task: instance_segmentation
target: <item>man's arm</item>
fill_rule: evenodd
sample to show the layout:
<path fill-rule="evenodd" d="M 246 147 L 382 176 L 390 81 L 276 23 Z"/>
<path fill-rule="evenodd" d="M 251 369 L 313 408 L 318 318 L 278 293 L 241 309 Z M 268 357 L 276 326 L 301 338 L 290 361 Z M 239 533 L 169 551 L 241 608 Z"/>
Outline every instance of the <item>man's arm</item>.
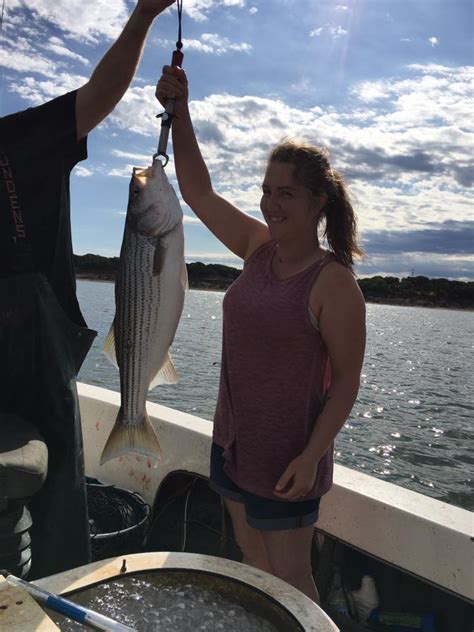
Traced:
<path fill-rule="evenodd" d="M 133 78 L 139 62 L 148 31 L 155 18 L 176 0 L 139 0 L 133 12 L 119 37 L 99 63 L 88 82 L 78 90 L 76 101 L 76 117 L 77 139 L 82 139 L 111 112 L 127 90 Z"/>

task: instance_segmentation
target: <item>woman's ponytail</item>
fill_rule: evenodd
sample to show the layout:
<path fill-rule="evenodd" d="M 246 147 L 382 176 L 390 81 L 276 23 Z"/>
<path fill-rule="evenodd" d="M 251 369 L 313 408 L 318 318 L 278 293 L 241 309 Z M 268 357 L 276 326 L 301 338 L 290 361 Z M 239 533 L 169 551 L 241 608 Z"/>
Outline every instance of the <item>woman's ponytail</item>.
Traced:
<path fill-rule="evenodd" d="M 321 216 L 325 223 L 323 233 L 331 249 L 342 264 L 348 267 L 352 267 L 354 263 L 354 257 L 362 257 L 364 253 L 357 242 L 357 219 L 349 197 L 349 193 L 340 173 L 330 168 L 327 173 L 327 185 L 326 189 L 327 201 L 322 211 Z"/>

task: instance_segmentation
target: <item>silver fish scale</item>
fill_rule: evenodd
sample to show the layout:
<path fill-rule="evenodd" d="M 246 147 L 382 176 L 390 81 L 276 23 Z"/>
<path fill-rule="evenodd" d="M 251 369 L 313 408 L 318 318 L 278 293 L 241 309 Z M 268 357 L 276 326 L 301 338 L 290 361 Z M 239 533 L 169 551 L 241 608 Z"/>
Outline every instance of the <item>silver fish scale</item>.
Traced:
<path fill-rule="evenodd" d="M 148 379 L 142 379 L 142 372 L 148 370 L 149 361 L 149 343 L 157 329 L 161 291 L 159 275 L 153 275 L 153 260 L 159 239 L 155 237 L 148 237 L 135 232 L 127 227 L 125 232 L 116 287 L 116 295 L 117 317 L 115 327 L 116 353 L 119 366 L 122 398 L 123 419 L 124 425 L 140 423 L 149 384 Z M 123 327 L 128 322 L 128 328 Z"/>

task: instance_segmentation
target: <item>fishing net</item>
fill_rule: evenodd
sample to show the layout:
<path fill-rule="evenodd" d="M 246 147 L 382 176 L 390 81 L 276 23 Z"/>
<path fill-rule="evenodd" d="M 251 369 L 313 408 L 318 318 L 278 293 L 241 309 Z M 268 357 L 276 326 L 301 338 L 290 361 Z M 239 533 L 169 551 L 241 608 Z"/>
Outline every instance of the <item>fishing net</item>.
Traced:
<path fill-rule="evenodd" d="M 94 561 L 125 554 L 141 552 L 150 514 L 150 507 L 139 494 L 111 485 L 105 485 L 95 479 L 89 478 L 86 479 L 92 559 Z"/>

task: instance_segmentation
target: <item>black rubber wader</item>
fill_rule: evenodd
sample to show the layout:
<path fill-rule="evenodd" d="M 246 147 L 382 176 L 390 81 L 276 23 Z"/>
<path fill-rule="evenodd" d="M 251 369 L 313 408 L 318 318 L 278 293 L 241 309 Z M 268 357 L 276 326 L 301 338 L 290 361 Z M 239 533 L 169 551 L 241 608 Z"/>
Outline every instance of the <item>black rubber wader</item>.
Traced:
<path fill-rule="evenodd" d="M 57 573 L 90 562 L 90 545 L 84 467 L 83 442 L 76 384 L 76 377 L 97 333 L 71 321 L 61 307 L 46 277 L 39 273 L 26 273 L 0 278 L 0 409 L 20 415 L 35 425 L 47 444 L 49 454 L 47 479 L 43 487 L 28 503 L 33 518 L 32 535 L 32 570 L 28 578 L 33 579 Z"/>

